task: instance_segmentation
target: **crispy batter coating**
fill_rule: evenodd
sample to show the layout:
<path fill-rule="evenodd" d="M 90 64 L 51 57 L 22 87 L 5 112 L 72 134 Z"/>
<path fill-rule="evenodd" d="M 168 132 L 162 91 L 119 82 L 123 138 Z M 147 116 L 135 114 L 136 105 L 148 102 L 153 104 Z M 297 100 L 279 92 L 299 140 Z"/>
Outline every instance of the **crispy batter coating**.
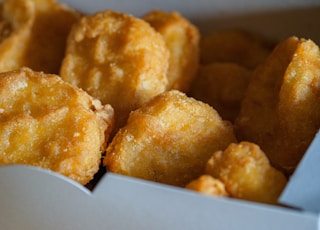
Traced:
<path fill-rule="evenodd" d="M 12 70 L 22 67 L 28 67 L 34 70 L 57 74 L 59 71 L 65 50 L 67 37 L 72 25 L 80 18 L 80 14 L 76 11 L 68 7 L 53 0 L 4 0 L 1 7 L 0 30 L 0 72 Z"/>
<path fill-rule="evenodd" d="M 229 196 L 227 190 L 226 192 L 225 186 L 222 181 L 212 177 L 213 176 L 207 175 L 203 175 L 198 178 L 192 181 L 186 185 L 186 188 L 204 194 L 214 196 L 225 197 Z"/>
<path fill-rule="evenodd" d="M 319 47 L 310 40 L 299 39 L 295 37 L 291 37 L 280 43 L 271 54 L 263 65 L 254 72 L 243 102 L 240 114 L 236 121 L 236 126 L 237 134 L 240 140 L 247 140 L 258 144 L 268 156 L 272 164 L 290 174 L 294 170 L 313 138 L 320 126 L 320 103 L 319 99 L 320 89 L 320 56 Z"/>
<path fill-rule="evenodd" d="M 197 71 L 199 60 L 199 46 L 200 34 L 196 26 L 177 12 L 166 12 L 159 10 L 154 10 L 145 15 L 143 18 L 145 20 L 162 35 L 170 52 L 169 67 L 167 76 L 168 78 L 168 84 L 167 89 L 176 89 L 186 93 L 189 90 L 192 79 L 194 78 Z"/>
<path fill-rule="evenodd" d="M 127 14 L 107 10 L 83 17 L 73 28 L 68 39 L 66 54 L 61 70 L 61 77 L 68 82 L 81 88 L 88 92 L 89 94 L 98 99 L 104 104 L 108 103 L 112 105 L 115 111 L 116 125 L 117 129 L 124 125 L 130 112 L 160 93 L 166 90 L 167 84 L 167 73 L 169 62 L 169 52 L 161 35 L 156 32 L 148 23 L 141 19 L 136 18 Z"/>
<path fill-rule="evenodd" d="M 225 185 L 227 192 L 233 197 L 253 201 L 274 204 L 276 204 L 279 196 L 287 183 L 287 180 L 282 173 L 271 166 L 268 159 L 262 150 L 255 144 L 248 142 L 242 142 L 238 144 L 232 143 L 223 151 L 216 151 L 207 163 L 206 172 L 216 178 L 220 179 Z"/>
<path fill-rule="evenodd" d="M 127 125 L 122 128 L 116 135 L 108 147 L 104 163 L 109 171 L 162 183 L 180 186 L 184 186 L 188 183 L 202 174 L 206 163 L 213 151 L 224 148 L 230 143 L 236 141 L 234 135 L 232 125 L 228 122 L 221 119 L 217 112 L 208 105 L 187 96 L 178 90 L 173 90 L 162 93 L 140 108 L 130 113 Z"/>
<path fill-rule="evenodd" d="M 10 72 L 0 73 L 0 165 L 9 164 L 24 164 L 49 169 L 62 174 L 84 185 L 91 180 L 96 172 L 98 171 L 102 152 L 106 147 L 106 142 L 112 126 L 113 118 L 113 109 L 110 105 L 102 106 L 100 102 L 94 99 L 83 91 L 66 83 L 57 75 L 45 74 L 41 72 L 34 72 L 26 67 L 18 70 Z"/>
<path fill-rule="evenodd" d="M 291 61 L 286 70 L 279 95 L 278 114 L 279 126 L 277 138 L 279 149 L 270 152 L 269 157 L 279 164 L 284 168 L 289 170 L 296 167 L 305 152 L 311 143 L 320 126 L 320 102 L 319 98 L 320 92 L 320 53 L 319 46 L 312 41 L 301 39 Z"/>
<path fill-rule="evenodd" d="M 197 75 L 192 84 L 189 95 L 210 105 L 215 108 L 222 118 L 234 122 L 240 111 L 241 103 L 249 83 L 252 71 L 235 63 L 221 62 L 215 62 L 205 65 L 201 65 Z"/>
<path fill-rule="evenodd" d="M 215 31 L 210 34 L 202 36 L 200 43 L 200 63 L 204 64 L 208 64 L 212 62 L 234 62 L 244 66 L 250 69 L 254 69 L 258 64 L 262 63 L 272 50 L 274 44 L 265 38 L 261 36 L 244 30 L 238 29 L 224 29 L 226 30 Z"/>

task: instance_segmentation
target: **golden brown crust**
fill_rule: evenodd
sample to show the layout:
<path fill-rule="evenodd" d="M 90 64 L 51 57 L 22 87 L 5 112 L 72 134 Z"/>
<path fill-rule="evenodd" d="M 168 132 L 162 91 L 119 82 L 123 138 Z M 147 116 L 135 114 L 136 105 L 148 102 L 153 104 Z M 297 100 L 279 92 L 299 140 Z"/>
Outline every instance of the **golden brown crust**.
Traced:
<path fill-rule="evenodd" d="M 91 180 L 99 168 L 101 154 L 104 150 L 109 132 L 109 124 L 112 124 L 113 118 L 113 109 L 110 107 L 102 107 L 95 101 L 87 93 L 64 82 L 56 75 L 51 75 L 40 72 L 35 72 L 27 68 L 23 68 L 18 70 L 10 72 L 0 73 L 0 164 L 26 164 L 49 169 L 62 174 L 84 185 Z M 103 118 L 99 115 L 103 113 Z"/>
<path fill-rule="evenodd" d="M 186 185 L 186 188 L 203 194 L 212 196 L 225 197 L 229 196 L 227 190 L 226 192 L 225 186 L 222 181 L 212 177 L 213 176 L 207 175 L 203 175 L 198 178 L 190 182 Z"/>
<path fill-rule="evenodd" d="M 109 171 L 159 182 L 169 184 L 180 186 L 184 186 L 189 182 L 202 174 L 206 163 L 213 151 L 224 148 L 230 143 L 236 141 L 233 132 L 233 128 L 230 123 L 222 120 L 216 111 L 206 104 L 188 97 L 179 91 L 174 90 L 160 94 L 145 105 L 131 113 L 127 125 L 122 128 L 116 135 L 108 147 L 104 163 L 107 167 Z"/>
<path fill-rule="evenodd" d="M 117 129 L 124 125 L 130 111 L 137 108 L 159 93 L 165 91 L 167 84 L 167 74 L 169 54 L 162 37 L 149 24 L 142 20 L 129 15 L 108 10 L 83 17 L 73 28 L 68 39 L 66 54 L 61 70 L 61 76 L 64 80 L 85 90 L 91 95 L 99 100 L 104 104 L 111 104 L 115 111 Z"/>
<path fill-rule="evenodd" d="M 143 18 L 162 35 L 170 52 L 169 67 L 167 77 L 168 75 L 168 84 L 167 89 L 174 89 L 186 92 L 189 90 L 192 79 L 194 78 L 198 67 L 199 57 L 199 46 L 200 34 L 196 26 L 195 26 L 189 21 L 177 12 L 166 12 L 159 10 L 155 10 L 146 14 Z"/>
<path fill-rule="evenodd" d="M 200 64 L 208 64 L 212 62 L 234 62 L 243 66 L 250 69 L 254 69 L 258 65 L 263 62 L 273 49 L 274 44 L 263 37 L 259 35 L 243 30 L 238 29 L 224 29 L 226 30 L 215 31 L 210 34 L 202 36 L 200 43 Z"/>
<path fill-rule="evenodd" d="M 4 0 L 1 14 L 0 25 L 1 33 L 0 44 L 0 72 L 12 70 L 22 67 L 28 67 L 37 71 L 42 71 L 55 74 L 59 73 L 61 62 L 64 56 L 66 41 L 69 32 L 72 25 L 80 18 L 80 14 L 76 11 L 68 7 L 53 0 L 29 1 L 31 0 Z"/>
<path fill-rule="evenodd" d="M 248 200 L 273 204 L 276 204 L 278 198 L 286 184 L 287 181 L 284 175 L 271 166 L 268 159 L 258 146 L 249 142 L 242 142 L 238 144 L 231 143 L 224 151 L 216 151 L 207 163 L 206 172 L 216 178 L 220 179 L 225 184 L 227 192 L 233 197 Z"/>
<path fill-rule="evenodd" d="M 265 63 L 258 68 L 254 72 L 243 102 L 240 114 L 235 123 L 238 136 L 240 140 L 247 140 L 258 144 L 270 158 L 272 164 L 290 173 L 294 170 L 312 140 L 320 125 L 320 104 L 318 100 L 320 89 L 318 82 L 320 81 L 320 56 L 319 47 L 310 40 L 299 39 L 294 36 L 283 41 L 279 44 L 268 58 Z"/>
<path fill-rule="evenodd" d="M 246 68 L 235 63 L 223 62 L 215 62 L 205 65 L 201 65 L 197 75 L 192 84 L 189 95 L 210 105 L 215 108 L 222 118 L 230 121 L 233 123 L 240 111 L 242 101 L 250 80 L 252 72 Z"/>

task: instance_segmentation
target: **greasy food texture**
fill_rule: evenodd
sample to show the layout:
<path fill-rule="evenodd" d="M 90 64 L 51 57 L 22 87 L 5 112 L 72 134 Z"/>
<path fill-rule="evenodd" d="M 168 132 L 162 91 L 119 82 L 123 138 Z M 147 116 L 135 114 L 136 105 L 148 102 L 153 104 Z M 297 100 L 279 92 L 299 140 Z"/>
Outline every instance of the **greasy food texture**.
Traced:
<path fill-rule="evenodd" d="M 173 90 L 161 94 L 154 98 L 145 105 L 131 113 L 127 124 L 116 135 L 108 147 L 104 162 L 109 171 L 140 178 L 163 183 L 180 186 L 184 186 L 189 182 L 202 174 L 206 163 L 214 151 L 225 148 L 230 143 L 236 141 L 234 135 L 232 126 L 228 121 L 223 121 L 216 111 L 208 105 L 187 96 L 181 92 Z"/>
<path fill-rule="evenodd" d="M 174 89 L 186 92 L 189 90 L 192 79 L 194 78 L 198 67 L 199 57 L 199 46 L 200 34 L 197 27 L 177 12 L 172 12 L 168 13 L 160 10 L 155 10 L 146 14 L 143 18 L 145 20 L 160 33 L 163 37 L 170 52 L 169 67 L 167 76 L 168 78 L 168 83 L 167 90 Z"/>
<path fill-rule="evenodd" d="M 285 186 L 287 181 L 285 177 L 282 173 L 271 166 L 268 159 L 262 150 L 255 144 L 247 142 L 242 142 L 238 144 L 232 143 L 223 151 L 219 151 L 215 152 L 208 162 L 206 169 L 206 173 L 220 180 L 225 184 L 226 190 L 230 195 L 232 197 L 253 201 L 274 204 L 276 204 L 278 198 Z"/>
<path fill-rule="evenodd" d="M 190 90 L 189 95 L 212 106 L 220 115 L 224 119 L 234 122 L 240 111 L 242 101 L 246 90 L 250 81 L 252 71 L 236 63 L 222 62 L 214 62 L 209 64 L 200 66 L 198 73 L 193 82 Z"/>
<path fill-rule="evenodd" d="M 236 133 L 240 140 L 245 140 L 253 142 L 259 145 L 268 156 L 272 164 L 290 174 L 295 168 L 299 162 L 320 126 L 320 103 L 319 99 L 320 89 L 320 56 L 319 47 L 310 40 L 300 39 L 292 37 L 280 42 L 275 49 L 263 65 L 258 68 L 254 72 L 243 101 L 240 114 L 236 120 Z"/>
<path fill-rule="evenodd" d="M 0 72 L 12 70 L 22 67 L 28 67 L 37 71 L 43 71 L 47 73 L 58 74 L 60 69 L 61 63 L 65 53 L 66 41 L 69 32 L 73 24 L 80 18 L 80 14 L 76 11 L 68 7 L 53 0 L 5 0 L 1 3 L 0 14 Z"/>
<path fill-rule="evenodd" d="M 212 196 L 216 196 L 223 197 L 228 196 L 228 192 L 226 191 L 225 186 L 222 181 L 219 180 L 209 175 L 203 175 L 198 178 L 194 180 L 193 180 L 189 183 L 186 186 L 187 189 L 193 190 L 200 193 Z"/>
<path fill-rule="evenodd" d="M 244 30 L 238 29 L 227 29 L 225 30 L 215 31 L 210 34 L 202 36 L 200 43 L 200 64 L 208 64 L 214 62 L 233 62 L 248 68 L 253 69 L 258 65 L 263 62 L 272 50 L 274 46 L 273 42 L 268 41 L 268 40 L 261 36 Z"/>
<path fill-rule="evenodd" d="M 240 199 L 271 204 L 276 204 L 279 196 L 320 127 L 320 49 L 312 40 L 292 36 L 282 41 L 272 41 L 252 30 L 248 31 L 243 28 L 225 28 L 201 34 L 199 28 L 188 19 L 177 11 L 166 11 L 162 9 L 151 9 L 139 17 L 107 8 L 91 13 L 80 12 L 56 0 L 0 0 L 0 165 L 24 164 L 50 170 L 62 174 L 92 190 L 104 174 L 111 172 L 188 189 L 207 195 Z"/>
<path fill-rule="evenodd" d="M 89 94 L 98 99 L 104 104 L 111 104 L 115 110 L 116 128 L 117 129 L 124 125 L 130 112 L 136 109 L 156 95 L 165 91 L 167 86 L 167 75 L 168 66 L 169 52 L 161 35 L 156 32 L 147 22 L 127 14 L 107 10 L 92 15 L 84 16 L 73 28 L 68 39 L 65 59 L 64 59 L 60 73 L 62 78 L 66 81 L 87 91 Z"/>
<path fill-rule="evenodd" d="M 85 184 L 90 181 L 98 170 L 102 153 L 105 149 L 113 120 L 113 109 L 108 105 L 104 106 L 97 100 L 95 100 L 85 92 L 64 82 L 57 75 L 45 74 L 41 72 L 34 72 L 26 67 L 18 70 L 10 72 L 0 73 L 0 165 L 9 164 L 25 164 L 48 169 L 62 174 L 82 184 Z"/>

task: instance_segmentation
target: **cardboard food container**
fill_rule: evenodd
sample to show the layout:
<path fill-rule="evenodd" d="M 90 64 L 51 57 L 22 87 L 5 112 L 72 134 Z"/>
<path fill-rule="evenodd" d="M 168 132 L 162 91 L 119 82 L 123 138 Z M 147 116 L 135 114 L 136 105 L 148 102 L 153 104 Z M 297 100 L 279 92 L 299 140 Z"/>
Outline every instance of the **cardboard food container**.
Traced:
<path fill-rule="evenodd" d="M 280 230 L 286 229 L 295 230 L 314 230 L 319 229 L 319 212 L 305 208 L 300 209 L 268 205 L 229 198 L 220 198 L 205 196 L 189 190 L 114 174 L 106 173 L 92 191 L 65 177 L 50 171 L 28 166 L 13 165 L 0 167 L 0 229 L 7 230 L 54 230 L 61 229 L 65 230 L 106 229 L 124 230 L 131 229 L 137 230 L 162 229 L 203 229 L 236 230 L 240 229 L 253 230 L 267 229 Z M 289 1 L 269 0 L 241 0 L 131 0 L 95 0 L 87 1 L 67 0 L 63 2 L 86 13 L 93 13 L 107 8 L 140 16 L 155 8 L 169 11 L 176 10 L 196 24 L 204 34 L 216 29 L 232 27 L 243 28 L 260 33 L 270 38 L 281 40 L 293 35 L 300 37 L 309 38 L 320 45 L 320 0 L 293 0 Z"/>

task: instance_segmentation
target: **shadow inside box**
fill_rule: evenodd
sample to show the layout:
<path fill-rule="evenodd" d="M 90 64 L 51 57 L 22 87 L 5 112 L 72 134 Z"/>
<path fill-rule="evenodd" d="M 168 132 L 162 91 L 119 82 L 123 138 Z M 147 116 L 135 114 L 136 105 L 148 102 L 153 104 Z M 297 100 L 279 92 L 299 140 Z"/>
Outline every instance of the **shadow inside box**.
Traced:
<path fill-rule="evenodd" d="M 200 32 L 204 35 L 217 30 L 229 28 L 236 28 L 245 29 L 262 35 L 274 40 L 280 40 L 285 39 L 290 36 L 296 36 L 300 38 L 310 39 L 320 45 L 320 5 L 318 6 L 283 9 L 265 10 L 257 11 L 250 13 L 232 14 L 225 13 L 215 14 L 215 16 L 204 15 L 204 16 L 196 18 L 190 18 L 190 20 L 200 28 Z"/>

